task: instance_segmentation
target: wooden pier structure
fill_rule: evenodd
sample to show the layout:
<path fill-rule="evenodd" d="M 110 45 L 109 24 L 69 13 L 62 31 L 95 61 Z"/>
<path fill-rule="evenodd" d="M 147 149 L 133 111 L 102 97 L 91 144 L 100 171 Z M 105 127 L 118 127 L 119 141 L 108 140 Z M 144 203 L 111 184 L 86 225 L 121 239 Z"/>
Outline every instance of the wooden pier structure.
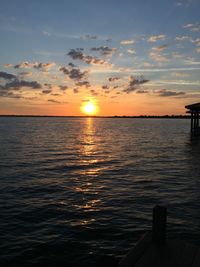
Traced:
<path fill-rule="evenodd" d="M 196 246 L 192 245 L 180 240 L 167 240 L 166 233 L 167 211 L 165 207 L 157 206 L 153 208 L 153 217 L 152 232 L 147 232 L 136 245 L 119 263 L 119 267 L 200 267 L 200 249 Z"/>
<path fill-rule="evenodd" d="M 191 134 L 194 135 L 200 135 L 200 128 L 199 124 L 200 112 L 200 103 L 196 103 L 194 104 L 193 104 L 185 106 L 186 110 L 187 109 L 189 110 L 186 112 L 191 114 Z"/>

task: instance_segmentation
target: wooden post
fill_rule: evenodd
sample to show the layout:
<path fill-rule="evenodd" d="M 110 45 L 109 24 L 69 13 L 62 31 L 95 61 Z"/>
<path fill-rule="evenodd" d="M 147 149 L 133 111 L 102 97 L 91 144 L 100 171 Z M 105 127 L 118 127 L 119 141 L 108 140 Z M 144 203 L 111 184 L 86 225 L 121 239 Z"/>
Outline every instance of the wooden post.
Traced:
<path fill-rule="evenodd" d="M 193 111 L 191 111 L 191 134 L 193 131 L 193 124 L 194 116 Z"/>
<path fill-rule="evenodd" d="M 161 244 L 165 243 L 166 237 L 166 230 L 167 214 L 167 210 L 165 207 L 159 206 L 155 206 L 153 209 L 153 216 L 152 233 L 152 239 L 153 243 L 160 244 Z"/>

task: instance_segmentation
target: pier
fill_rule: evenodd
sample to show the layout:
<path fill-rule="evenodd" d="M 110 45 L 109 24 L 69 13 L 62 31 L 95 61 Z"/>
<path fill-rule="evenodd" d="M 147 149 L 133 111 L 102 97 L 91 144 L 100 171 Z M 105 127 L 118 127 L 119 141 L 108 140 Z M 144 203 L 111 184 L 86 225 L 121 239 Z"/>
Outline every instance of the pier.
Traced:
<path fill-rule="evenodd" d="M 196 246 L 187 243 L 181 240 L 167 240 L 166 233 L 167 211 L 165 207 L 157 206 L 153 208 L 153 216 L 152 231 L 145 234 L 138 242 L 135 246 L 119 263 L 119 267 L 200 267 L 200 248 Z"/>
<path fill-rule="evenodd" d="M 200 103 L 197 103 L 193 104 L 185 106 L 186 110 L 187 109 L 189 110 L 186 112 L 191 114 L 191 134 L 194 135 L 200 135 L 199 119 L 200 117 Z"/>

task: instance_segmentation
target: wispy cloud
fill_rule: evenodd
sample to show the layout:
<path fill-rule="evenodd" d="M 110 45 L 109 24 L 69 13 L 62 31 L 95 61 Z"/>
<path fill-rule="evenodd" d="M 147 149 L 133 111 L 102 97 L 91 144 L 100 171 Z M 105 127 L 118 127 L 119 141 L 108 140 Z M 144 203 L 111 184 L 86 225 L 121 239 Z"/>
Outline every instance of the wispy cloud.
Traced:
<path fill-rule="evenodd" d="M 177 41 L 190 41 L 193 39 L 189 36 L 185 35 L 183 36 L 178 36 L 174 39 Z"/>
<path fill-rule="evenodd" d="M 96 40 L 98 38 L 97 35 L 93 35 L 88 34 L 81 36 L 81 39 L 86 40 Z"/>
<path fill-rule="evenodd" d="M 127 49 L 127 51 L 128 53 L 134 55 L 132 54 L 136 54 L 136 51 L 135 50 L 130 48 L 131 49 Z"/>
<path fill-rule="evenodd" d="M 192 57 L 188 57 L 188 58 L 184 60 L 184 63 L 187 65 L 200 65 L 200 61 L 196 61 L 196 59 Z"/>
<path fill-rule="evenodd" d="M 111 55 L 118 50 L 116 49 L 118 48 L 111 48 L 107 46 L 102 46 L 98 47 L 95 47 L 91 48 L 91 51 L 99 51 L 101 54 L 102 55 L 104 56 Z"/>
<path fill-rule="evenodd" d="M 179 91 L 174 91 L 165 89 L 161 89 L 156 91 L 155 90 L 155 94 L 161 97 L 169 97 L 182 96 L 186 94 L 185 92 Z"/>
<path fill-rule="evenodd" d="M 5 72 L 0 72 L 0 78 L 2 78 L 8 80 L 16 79 L 17 77 L 18 76 Z"/>
<path fill-rule="evenodd" d="M 8 63 L 3 65 L 5 69 L 6 68 L 12 68 L 13 66 L 13 64 Z"/>
<path fill-rule="evenodd" d="M 122 45 L 130 45 L 135 43 L 136 42 L 132 39 L 130 40 L 123 40 L 119 43 Z"/>
<path fill-rule="evenodd" d="M 68 88 L 68 86 L 66 85 L 59 85 L 59 89 L 63 91 L 67 90 Z"/>
<path fill-rule="evenodd" d="M 178 71 L 174 72 L 172 72 L 172 76 L 175 77 L 182 77 L 180 78 L 184 77 L 188 77 L 192 75 L 189 73 Z"/>
<path fill-rule="evenodd" d="M 176 2 L 175 5 L 177 7 L 182 8 L 186 8 L 190 7 L 193 1 L 194 0 L 180 0 Z"/>
<path fill-rule="evenodd" d="M 42 93 L 45 94 L 49 94 L 53 91 L 50 89 L 45 89 L 47 90 L 43 90 Z"/>
<path fill-rule="evenodd" d="M 149 92 L 147 90 L 139 89 L 141 90 L 137 90 L 136 93 L 139 94 L 145 94 Z"/>
<path fill-rule="evenodd" d="M 185 25 L 183 25 L 184 30 L 185 29 L 187 29 L 193 32 L 197 32 L 200 31 L 200 23 L 189 23 Z"/>
<path fill-rule="evenodd" d="M 53 99 L 48 99 L 48 103 L 49 102 L 56 104 L 66 104 L 69 102 L 63 101 L 61 101 Z"/>
<path fill-rule="evenodd" d="M 22 71 L 24 72 L 21 72 L 17 75 L 22 79 L 26 77 L 31 77 L 33 73 L 29 71 Z"/>
<path fill-rule="evenodd" d="M 160 62 L 166 62 L 170 60 L 166 57 L 166 56 L 155 51 L 151 51 L 153 52 L 150 52 L 149 56 L 155 61 Z"/>
<path fill-rule="evenodd" d="M 119 80 L 121 78 L 119 77 L 115 76 L 113 77 L 109 77 L 108 80 L 109 82 L 113 82 Z"/>
<path fill-rule="evenodd" d="M 156 42 L 160 40 L 162 41 L 166 39 L 166 35 L 162 34 L 158 35 L 153 35 L 149 37 L 147 41 L 150 42 Z"/>
<path fill-rule="evenodd" d="M 92 87 L 91 86 L 89 82 L 90 81 L 79 81 L 74 84 L 79 87 L 80 87 L 84 86 L 88 88 L 88 87 Z"/>
<path fill-rule="evenodd" d="M 200 47 L 198 47 L 197 49 L 196 47 L 196 52 L 199 53 L 200 53 Z"/>
<path fill-rule="evenodd" d="M 51 36 L 51 33 L 47 31 L 43 31 L 42 34 L 45 36 L 49 36 L 47 37 Z"/>
<path fill-rule="evenodd" d="M 165 45 L 161 45 L 157 47 L 153 47 L 152 50 L 156 52 L 161 52 L 167 49 L 168 47 L 168 45 L 164 44 Z"/>

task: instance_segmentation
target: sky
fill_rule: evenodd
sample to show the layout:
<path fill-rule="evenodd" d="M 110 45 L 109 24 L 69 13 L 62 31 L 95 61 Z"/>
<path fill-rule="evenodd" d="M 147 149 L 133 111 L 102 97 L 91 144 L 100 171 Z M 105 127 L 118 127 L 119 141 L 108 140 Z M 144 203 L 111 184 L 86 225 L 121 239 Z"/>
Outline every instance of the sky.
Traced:
<path fill-rule="evenodd" d="M 89 103 L 94 103 L 98 109 L 97 115 L 103 116 L 126 115 L 172 115 L 185 114 L 185 105 L 200 102 L 200 0 L 122 0 L 52 0 L 0 0 L 0 114 L 17 115 L 48 115 L 75 116 L 83 115 L 81 107 Z"/>

